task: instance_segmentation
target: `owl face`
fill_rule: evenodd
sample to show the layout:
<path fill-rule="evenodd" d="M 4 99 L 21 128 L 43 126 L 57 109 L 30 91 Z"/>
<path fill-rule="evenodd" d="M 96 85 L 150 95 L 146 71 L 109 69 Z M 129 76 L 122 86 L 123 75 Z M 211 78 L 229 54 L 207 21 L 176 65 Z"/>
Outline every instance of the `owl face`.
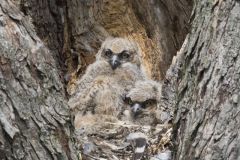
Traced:
<path fill-rule="evenodd" d="M 148 99 L 144 101 L 132 101 L 131 98 L 126 96 L 124 99 L 124 102 L 129 105 L 131 111 L 132 117 L 136 119 L 136 118 L 141 117 L 142 114 L 143 116 L 145 111 L 156 107 L 157 105 L 157 101 L 154 99 Z"/>
<path fill-rule="evenodd" d="M 155 113 L 157 109 L 157 105 L 159 101 L 161 94 L 161 84 L 157 82 L 150 80 L 139 80 L 141 81 L 137 81 L 134 85 L 133 88 L 130 89 L 123 99 L 129 108 L 127 109 L 129 110 L 132 117 L 133 118 L 138 120 L 144 117 L 148 117 L 152 115 L 152 113 Z"/>
<path fill-rule="evenodd" d="M 97 59 L 99 60 L 103 60 L 108 62 L 113 70 L 114 70 L 130 63 L 134 64 L 138 66 L 140 65 L 139 50 L 139 49 L 136 43 L 133 42 L 126 39 L 120 38 L 112 38 L 105 40 L 105 41 L 102 45 L 97 55 Z"/>

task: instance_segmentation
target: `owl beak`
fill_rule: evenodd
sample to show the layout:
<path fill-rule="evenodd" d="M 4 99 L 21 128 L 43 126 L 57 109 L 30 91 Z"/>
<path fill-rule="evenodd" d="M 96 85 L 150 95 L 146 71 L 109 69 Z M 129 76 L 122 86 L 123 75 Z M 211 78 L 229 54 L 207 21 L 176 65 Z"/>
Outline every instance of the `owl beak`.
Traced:
<path fill-rule="evenodd" d="M 116 55 L 112 56 L 112 57 L 110 61 L 110 64 L 113 70 L 114 70 L 121 65 L 121 63 L 118 56 Z"/>
<path fill-rule="evenodd" d="M 131 107 L 132 111 L 134 115 L 135 118 L 140 112 L 141 114 L 142 107 L 143 106 L 139 103 L 134 103 Z"/>

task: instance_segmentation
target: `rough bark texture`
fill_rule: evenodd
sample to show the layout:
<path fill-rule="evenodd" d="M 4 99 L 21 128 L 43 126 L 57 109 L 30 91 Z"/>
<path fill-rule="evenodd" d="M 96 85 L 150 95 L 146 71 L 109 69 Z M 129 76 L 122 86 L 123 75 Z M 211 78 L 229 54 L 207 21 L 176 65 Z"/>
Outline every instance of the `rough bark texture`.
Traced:
<path fill-rule="evenodd" d="M 151 69 L 151 74 L 152 78 L 159 80 L 165 77 L 166 72 L 170 65 L 173 57 L 180 48 L 182 44 L 189 29 L 189 25 L 188 21 L 192 10 L 192 1 L 188 0 L 173 1 L 165 0 L 161 1 L 153 0 L 149 1 L 143 0 L 135 0 L 132 2 L 132 6 L 139 21 L 143 26 L 148 38 L 152 40 L 153 43 L 156 47 L 157 51 L 152 53 L 146 52 L 147 56 L 151 58 L 146 59 L 147 65 L 152 64 Z"/>
<path fill-rule="evenodd" d="M 0 0 L 0 154 L 0 159 L 77 159 L 78 153 L 75 148 L 74 139 L 71 134 L 71 126 L 61 69 L 65 66 L 60 62 L 65 60 L 69 74 L 75 70 L 81 73 L 94 60 L 94 56 L 104 38 L 108 36 L 128 36 L 139 43 L 143 51 L 143 59 L 149 75 L 155 79 L 163 79 L 173 56 L 180 47 L 188 30 L 187 23 L 191 10 L 191 1 L 149 0 L 151 1 L 135 0 L 130 1 L 124 0 L 73 0 L 69 1 L 41 0 L 20 1 Z M 239 159 L 240 149 L 240 140 L 239 136 L 240 124 L 239 108 L 240 102 L 239 94 L 240 90 L 239 46 L 240 40 L 240 5 L 238 0 L 221 1 L 202 0 L 196 1 L 191 20 L 192 25 L 185 43 L 167 74 L 165 90 L 166 96 L 162 104 L 166 107 L 172 106 L 175 110 L 174 125 L 175 159 Z M 32 21 L 35 26 L 35 31 L 32 25 Z"/>
<path fill-rule="evenodd" d="M 63 41 L 65 13 L 66 9 L 65 1 L 63 0 L 17 0 L 15 1 L 20 1 L 18 6 L 25 16 L 28 16 L 32 18 L 32 22 L 35 27 L 36 32 L 40 39 L 46 44 L 49 49 L 53 54 L 55 59 L 63 66 L 62 62 L 65 58 L 62 52 L 62 48 L 64 41 Z"/>
<path fill-rule="evenodd" d="M 81 73 L 85 70 L 86 66 L 94 60 L 94 56 L 102 41 L 108 36 L 127 36 L 139 43 L 143 51 L 143 55 L 144 63 L 147 68 L 149 76 L 159 79 L 163 78 L 173 56 L 180 47 L 183 40 L 188 30 L 186 26 L 191 10 L 191 4 L 184 1 L 179 1 L 170 4 L 167 0 L 159 2 L 156 0 L 149 1 L 105 0 L 92 0 L 88 1 L 82 0 L 62 1 L 52 0 L 0 0 L 0 154 L 0 159 L 78 159 L 79 153 L 75 144 L 71 129 L 70 114 L 66 103 L 67 99 L 63 77 L 66 68 L 66 72 L 71 73 L 76 70 Z M 69 73 L 64 79 L 69 80 Z M 175 28 L 176 23 L 180 28 Z M 71 81 L 74 82 L 74 75 Z M 164 31 L 163 35 L 160 31 Z"/>
<path fill-rule="evenodd" d="M 1 0 L 0 3 L 0 159 L 76 159 L 77 152 L 74 152 L 72 142 L 70 138 L 70 130 L 69 115 L 64 88 L 62 81 L 59 74 L 54 56 L 38 37 L 37 37 L 29 17 L 25 16 L 9 1 Z"/>
<path fill-rule="evenodd" d="M 176 152 L 175 159 L 205 159 L 224 160 L 222 159 L 236 160 L 240 159 L 240 100 L 239 96 L 240 90 L 240 70 L 239 66 L 240 62 L 240 49 L 239 45 L 240 41 L 240 5 L 239 1 L 230 0 L 226 1 L 219 0 L 213 1 L 204 0 L 196 2 L 193 13 L 191 30 L 186 40 L 186 44 L 178 55 L 176 62 L 168 72 L 176 75 L 170 74 L 168 78 L 172 76 L 174 81 L 170 83 L 175 85 L 175 100 L 173 104 L 175 108 L 174 129 L 174 138 L 176 141 Z"/>

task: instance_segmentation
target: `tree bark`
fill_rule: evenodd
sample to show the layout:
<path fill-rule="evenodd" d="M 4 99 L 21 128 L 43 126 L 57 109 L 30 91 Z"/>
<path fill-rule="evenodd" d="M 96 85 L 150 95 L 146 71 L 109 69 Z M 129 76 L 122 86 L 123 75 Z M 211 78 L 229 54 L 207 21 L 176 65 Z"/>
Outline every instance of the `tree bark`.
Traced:
<path fill-rule="evenodd" d="M 18 5 L 16 5 L 22 12 L 25 16 L 27 16 L 31 17 L 33 25 L 35 26 L 35 30 L 37 34 L 39 37 L 53 54 L 54 57 L 57 61 L 57 65 L 59 62 L 62 68 L 64 67 L 62 63 L 65 62 L 62 60 L 66 59 L 62 52 L 62 47 L 64 43 L 63 39 L 64 29 L 64 24 L 66 12 L 66 5 L 64 0 L 20 0 L 20 1 Z"/>
<path fill-rule="evenodd" d="M 240 46 L 239 48 L 240 38 L 239 34 L 240 23 L 239 19 L 240 15 L 240 5 L 239 1 L 229 0 L 231 1 L 222 1 L 220 0 L 212 1 L 205 0 L 196 2 L 193 12 L 191 29 L 184 45 L 178 54 L 176 62 L 172 66 L 167 77 L 171 82 L 169 86 L 175 89 L 175 95 L 171 100 L 176 103 L 171 104 L 175 109 L 174 125 L 175 155 L 175 159 L 190 159 L 235 160 L 240 159 L 240 108 L 239 92 L 240 94 L 240 76 L 239 72 L 240 52 Z M 175 84 L 175 87 L 170 85 Z"/>
<path fill-rule="evenodd" d="M 78 147 L 75 143 L 74 135 L 72 135 L 72 127 L 69 110 L 67 104 L 67 95 L 65 89 L 71 90 L 71 84 L 77 77 L 79 72 L 83 73 L 87 65 L 94 61 L 94 56 L 102 41 L 108 36 L 127 36 L 139 43 L 143 51 L 143 55 L 144 63 L 150 76 L 156 79 L 163 79 L 167 66 L 164 65 L 170 65 L 171 58 L 180 47 L 185 35 L 187 32 L 186 25 L 191 9 L 184 10 L 184 7 L 178 10 L 185 15 L 174 18 L 177 20 L 182 31 L 174 29 L 173 19 L 165 18 L 164 21 L 158 19 L 152 24 L 152 19 L 157 16 L 158 8 L 161 8 L 162 14 L 162 19 L 165 16 L 174 17 L 176 13 L 167 11 L 177 6 L 188 6 L 190 9 L 191 3 L 178 3 L 167 6 L 167 0 L 160 3 L 153 1 L 151 3 L 144 1 L 129 1 L 123 0 L 117 1 L 103 0 L 99 1 L 95 0 L 88 1 L 80 0 L 67 1 L 63 0 L 59 1 L 51 0 L 32 0 L 28 1 L 22 0 L 0 0 L 0 96 L 0 152 L 1 150 L 0 159 L 80 159 Z M 172 36 L 169 40 L 166 34 L 160 35 L 160 30 L 164 30 Z M 73 72 L 71 79 L 67 87 L 64 78 L 69 81 L 69 74 Z M 148 12 L 154 5 L 155 11 Z M 144 20 L 140 18 L 148 14 Z M 169 58 L 163 61 L 164 56 Z M 144 9 L 139 7 L 145 5 Z M 77 74 L 73 71 L 78 70 Z"/>
<path fill-rule="evenodd" d="M 81 75 L 87 66 L 94 61 L 94 56 L 102 41 L 108 36 L 126 36 L 138 42 L 143 52 L 143 60 L 149 76 L 157 80 L 165 78 L 164 95 L 161 106 L 174 109 L 174 127 L 173 138 L 175 149 L 174 159 L 239 159 L 240 148 L 239 143 L 239 85 L 239 49 L 238 45 L 240 41 L 239 30 L 240 3 L 234 0 L 224 1 L 220 0 L 210 1 L 206 0 L 196 1 L 192 12 L 190 29 L 188 22 L 192 9 L 192 1 L 182 0 L 172 2 L 167 0 L 154 0 L 148 1 L 138 0 L 73 0 L 69 1 L 63 0 L 59 1 L 53 0 L 32 0 L 28 1 L 22 0 L 0 0 L 0 150 L 0 159 L 80 159 L 78 147 L 72 134 L 72 127 L 67 102 L 66 87 L 70 94 L 76 80 Z M 171 59 L 181 47 L 180 51 L 170 67 Z M 64 78 L 71 81 L 66 85 Z"/>
<path fill-rule="evenodd" d="M 76 159 L 77 154 L 74 150 L 74 146 L 70 134 L 71 134 L 69 113 L 67 105 L 67 101 L 64 88 L 53 52 L 51 52 L 36 34 L 31 23 L 31 18 L 24 16 L 14 4 L 10 1 L 1 0 L 0 3 L 0 127 L 0 159 Z"/>

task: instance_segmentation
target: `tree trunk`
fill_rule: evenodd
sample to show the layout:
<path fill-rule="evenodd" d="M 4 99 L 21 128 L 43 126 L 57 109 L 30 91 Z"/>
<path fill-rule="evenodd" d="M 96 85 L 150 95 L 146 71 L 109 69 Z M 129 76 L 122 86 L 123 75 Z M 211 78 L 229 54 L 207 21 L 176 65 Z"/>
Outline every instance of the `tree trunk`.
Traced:
<path fill-rule="evenodd" d="M 54 59 L 54 55 L 38 37 L 31 23 L 31 18 L 22 14 L 14 4 L 9 1 L 1 0 L 0 3 L 0 127 L 0 159 L 76 159 L 77 154 L 74 150 L 73 142 L 70 135 L 71 133 L 69 119 L 70 121 L 64 86 L 57 65 L 56 59 Z"/>
<path fill-rule="evenodd" d="M 66 89 L 70 95 L 73 91 L 76 79 L 82 75 L 87 66 L 94 61 L 94 57 L 102 41 L 108 36 L 126 36 L 138 42 L 143 52 L 142 58 L 149 77 L 158 80 L 165 78 L 164 97 L 161 105 L 168 109 L 174 109 L 174 132 L 173 137 L 175 149 L 174 159 L 235 159 L 239 158 L 240 149 L 239 144 L 239 71 L 238 59 L 239 51 L 239 13 L 240 5 L 238 1 L 231 0 L 227 1 L 215 0 L 214 2 L 205 0 L 195 3 L 191 18 L 191 27 L 189 28 L 189 19 L 192 9 L 192 1 L 186 0 L 171 1 L 167 0 L 128 0 L 28 0 L 0 0 L 0 154 L 0 159 L 80 159 L 78 147 L 75 143 L 67 102 L 68 96 Z M 166 74 L 173 57 L 181 47 L 180 51 Z M 188 38 L 184 38 L 189 31 Z M 65 80 L 69 81 L 67 85 Z"/>
<path fill-rule="evenodd" d="M 229 0 L 231 1 L 220 1 L 222 0 L 210 1 L 205 0 L 196 2 L 193 13 L 191 29 L 184 45 L 178 54 L 176 62 L 169 71 L 169 78 L 174 81 L 168 84 L 175 84 L 175 102 L 172 106 L 175 108 L 174 127 L 175 153 L 175 159 L 189 159 L 236 160 L 240 160 L 240 100 L 239 96 L 240 90 L 240 70 L 239 66 L 240 62 L 240 49 L 239 45 L 240 41 L 240 35 L 239 31 L 240 25 L 240 5 L 239 1 Z"/>
<path fill-rule="evenodd" d="M 138 42 L 144 52 L 143 59 L 149 75 L 156 79 L 162 79 L 171 61 L 172 57 L 180 47 L 183 40 L 188 30 L 187 22 L 191 11 L 191 4 L 184 1 L 175 3 L 152 1 L 131 1 L 123 0 L 117 1 L 103 0 L 99 1 L 95 0 L 86 1 L 82 0 L 65 1 L 47 0 L 0 0 L 0 99 L 0 125 L 0 159 L 78 159 L 79 153 L 78 147 L 72 134 L 72 128 L 69 110 L 67 104 L 67 96 L 65 88 L 71 93 L 72 85 L 79 74 L 83 73 L 87 65 L 93 62 L 95 54 L 103 40 L 108 36 L 126 36 Z M 64 78 L 71 81 L 66 85 Z M 161 17 L 158 17 L 159 12 L 161 12 Z M 181 13 L 181 17 L 176 15 Z M 174 11 L 178 8 L 179 12 Z M 179 28 L 174 27 L 178 24 Z M 154 7 L 154 11 L 150 9 Z M 161 30 L 165 31 L 161 34 Z"/>

